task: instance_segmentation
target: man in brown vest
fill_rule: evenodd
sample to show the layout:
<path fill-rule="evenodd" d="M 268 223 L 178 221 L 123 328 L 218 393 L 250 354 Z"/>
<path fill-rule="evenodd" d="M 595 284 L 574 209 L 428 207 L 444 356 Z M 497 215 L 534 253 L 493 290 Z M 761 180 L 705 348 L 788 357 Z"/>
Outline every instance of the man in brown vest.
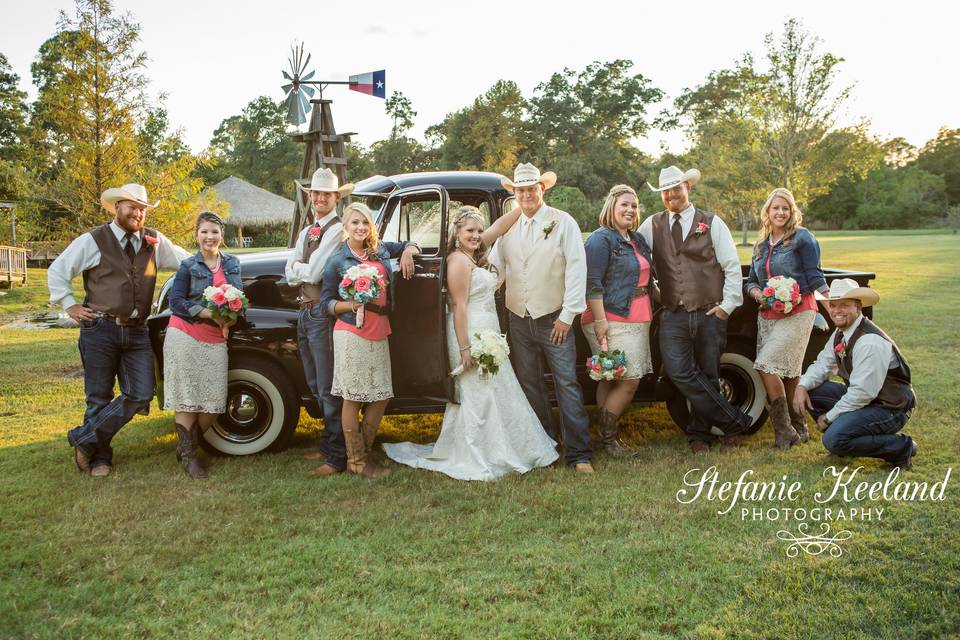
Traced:
<path fill-rule="evenodd" d="M 68 315 L 80 324 L 79 348 L 84 369 L 86 406 L 83 424 L 68 431 L 68 440 L 74 449 L 74 462 L 81 471 L 95 477 L 106 477 L 112 469 L 112 438 L 137 413 L 147 413 L 154 388 L 154 370 L 153 355 L 145 322 L 150 313 L 158 268 L 174 269 L 191 254 L 172 243 L 156 230 L 144 227 L 146 211 L 160 203 L 149 204 L 144 186 L 131 183 L 119 188 L 108 189 L 100 196 L 103 207 L 115 215 L 114 220 L 78 237 L 52 263 L 47 273 L 51 304 L 62 304 Z M 84 303 L 78 304 L 73 297 L 71 280 L 82 272 L 85 294 Z M 120 395 L 113 397 L 114 381 L 119 379 Z"/>
<path fill-rule="evenodd" d="M 338 474 L 346 468 L 346 451 L 341 422 L 342 399 L 330 394 L 333 371 L 332 327 L 329 317 L 319 306 L 324 266 L 342 240 L 342 225 L 336 210 L 339 200 L 353 192 L 354 185 L 350 183 L 340 186 L 337 176 L 327 167 L 314 171 L 309 188 L 297 186 L 310 197 L 316 221 L 300 233 L 293 252 L 287 262 L 285 270 L 288 285 L 300 285 L 300 310 L 297 326 L 299 352 L 307 384 L 323 413 L 324 423 L 319 452 L 308 453 L 305 457 L 310 460 L 325 459 L 325 463 L 310 473 L 321 476 Z"/>
<path fill-rule="evenodd" d="M 815 361 L 801 378 L 794 399 L 794 409 L 798 414 L 808 409 L 817 422 L 825 448 L 833 454 L 843 456 L 880 458 L 897 467 L 910 469 L 918 447 L 910 436 L 898 433 L 906 423 L 916 403 L 909 366 L 893 340 L 869 319 L 862 315 L 862 308 L 875 305 L 880 296 L 870 287 L 860 287 L 852 278 L 832 281 L 828 297 L 816 292 L 816 297 L 824 303 L 836 327 L 835 332 Z M 829 380 L 835 374 L 843 379 L 843 385 Z"/>
<path fill-rule="evenodd" d="M 683 396 L 676 401 L 687 401 L 691 409 L 688 423 L 685 428 L 691 449 L 696 453 L 706 452 L 716 436 L 727 436 L 728 445 L 739 441 L 735 435 L 748 427 L 753 420 L 729 402 L 719 391 L 719 360 L 726 344 L 727 319 L 742 302 L 742 273 L 733 238 L 722 219 L 691 204 L 689 198 L 690 189 L 700 180 L 700 172 L 694 168 L 685 172 L 674 166 L 661 170 L 658 188 L 649 185 L 651 190 L 660 192 L 666 210 L 648 217 L 638 230 L 652 249 L 654 266 L 664 308 L 660 315 L 659 334 L 662 362 L 667 375 Z"/>

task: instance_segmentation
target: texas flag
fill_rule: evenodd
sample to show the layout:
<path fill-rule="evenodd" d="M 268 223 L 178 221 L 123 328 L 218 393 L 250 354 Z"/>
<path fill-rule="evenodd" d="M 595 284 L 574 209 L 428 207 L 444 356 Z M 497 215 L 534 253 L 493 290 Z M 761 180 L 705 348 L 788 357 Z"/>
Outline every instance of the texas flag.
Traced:
<path fill-rule="evenodd" d="M 384 98 L 386 93 L 385 86 L 385 70 L 381 70 L 362 74 L 349 76 L 349 89 L 371 95 L 375 97 Z"/>

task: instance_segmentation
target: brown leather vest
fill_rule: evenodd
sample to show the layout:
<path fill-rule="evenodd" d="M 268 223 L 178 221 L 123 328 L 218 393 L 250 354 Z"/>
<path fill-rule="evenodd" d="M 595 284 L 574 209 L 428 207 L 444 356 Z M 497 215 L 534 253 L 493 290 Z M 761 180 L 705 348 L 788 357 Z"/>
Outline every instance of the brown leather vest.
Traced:
<path fill-rule="evenodd" d="M 83 272 L 83 281 L 86 294 L 84 305 L 96 311 L 114 316 L 122 321 L 144 321 L 149 315 L 154 293 L 157 272 L 155 244 L 147 241 L 147 237 L 157 238 L 157 231 L 144 227 L 139 250 L 132 265 L 127 258 L 108 223 L 90 231 L 101 254 L 100 264 Z"/>
<path fill-rule="evenodd" d="M 322 227 L 315 223 L 309 228 L 320 228 L 320 235 L 316 237 L 311 237 L 308 230 L 304 240 L 304 244 L 302 262 L 308 263 L 311 255 L 318 248 L 323 237 L 329 230 L 332 226 L 340 221 L 339 217 L 335 216 Z M 322 287 L 322 282 L 314 283 L 310 283 L 302 282 L 300 288 L 301 299 L 305 302 L 318 303 L 321 297 Z"/>
<path fill-rule="evenodd" d="M 902 412 L 913 408 L 917 402 L 911 384 L 911 375 L 909 367 L 894 341 L 882 330 L 867 318 L 863 317 L 862 321 L 846 344 L 844 357 L 838 357 L 838 374 L 848 386 L 853 364 L 853 349 L 861 336 L 869 334 L 878 335 L 892 345 L 894 355 L 897 361 L 897 367 L 887 369 L 886 378 L 877 396 L 869 405 L 884 407 L 892 411 Z M 837 331 L 834 340 L 834 348 L 842 341 L 842 332 Z"/>
<path fill-rule="evenodd" d="M 663 210 L 652 217 L 653 257 L 663 306 L 674 312 L 681 309 L 690 311 L 705 308 L 723 300 L 724 271 L 717 260 L 710 231 L 696 233 L 699 224 L 711 225 L 715 215 L 695 208 L 692 227 L 679 248 L 675 246 L 670 230 L 673 212 Z"/>

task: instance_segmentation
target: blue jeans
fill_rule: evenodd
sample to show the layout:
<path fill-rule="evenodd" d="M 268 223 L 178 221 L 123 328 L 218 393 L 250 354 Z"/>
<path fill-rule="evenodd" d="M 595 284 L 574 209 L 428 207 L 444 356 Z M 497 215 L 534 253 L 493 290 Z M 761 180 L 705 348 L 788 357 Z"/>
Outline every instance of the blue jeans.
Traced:
<path fill-rule="evenodd" d="M 67 432 L 68 442 L 91 457 L 91 466 L 112 465 L 112 438 L 137 413 L 147 414 L 154 389 L 154 367 L 153 354 L 146 325 L 134 326 L 121 326 L 102 318 L 82 322 L 78 344 L 84 370 L 86 406 L 83 424 Z M 115 380 L 119 380 L 120 396 L 113 396 Z"/>
<path fill-rule="evenodd" d="M 326 457 L 326 463 L 340 471 L 346 469 L 346 451 L 341 422 L 342 399 L 330 394 L 333 374 L 333 353 L 331 320 L 324 312 L 319 304 L 299 312 L 297 330 L 299 352 L 306 379 L 307 385 L 323 412 L 324 428 L 321 436 L 320 450 Z"/>
<path fill-rule="evenodd" d="M 582 390 L 576 376 L 577 355 L 574 335 L 571 330 L 562 344 L 556 345 L 549 341 L 554 322 L 559 316 L 559 310 L 536 319 L 509 314 L 509 323 L 515 369 L 520 384 L 529 403 L 534 410 L 545 430 L 557 439 L 553 429 L 551 406 L 545 383 L 541 359 L 545 356 L 553 378 L 560 411 L 560 429 L 565 447 L 565 459 L 568 465 L 589 462 L 592 454 L 590 446 L 589 421 L 583 402 Z"/>
<path fill-rule="evenodd" d="M 855 457 L 875 457 L 894 463 L 904 460 L 912 452 L 913 441 L 908 435 L 898 434 L 909 418 L 908 413 L 898 412 L 878 406 L 867 406 L 857 410 L 840 414 L 821 437 L 826 449 L 833 455 Z M 815 419 L 830 410 L 848 390 L 845 385 L 829 381 L 808 392 L 814 409 L 810 413 Z"/>
<path fill-rule="evenodd" d="M 689 441 L 710 442 L 716 434 L 711 432 L 711 427 L 718 427 L 726 436 L 744 431 L 752 422 L 751 418 L 731 404 L 720 392 L 719 379 L 720 358 L 726 344 L 727 322 L 714 315 L 708 316 L 705 311 L 671 311 L 665 308 L 660 317 L 659 334 L 661 357 L 666 374 L 690 405 L 691 409 L 689 421 L 685 429 Z"/>

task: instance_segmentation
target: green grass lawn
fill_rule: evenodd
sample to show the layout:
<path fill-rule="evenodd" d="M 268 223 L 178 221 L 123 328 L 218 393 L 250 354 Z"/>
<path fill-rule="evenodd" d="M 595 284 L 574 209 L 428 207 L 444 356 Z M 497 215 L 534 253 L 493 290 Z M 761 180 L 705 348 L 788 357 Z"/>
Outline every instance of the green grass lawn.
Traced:
<path fill-rule="evenodd" d="M 741 520 L 738 509 L 719 517 L 716 503 L 681 504 L 674 498 L 688 469 L 716 465 L 726 481 L 751 468 L 761 480 L 798 479 L 804 488 L 794 507 L 813 507 L 813 491 L 828 488 L 824 467 L 847 462 L 826 456 L 818 441 L 781 453 L 772 451 L 769 427 L 735 452 L 693 457 L 662 407 L 636 408 L 626 416 L 626 438 L 643 452 L 636 461 L 597 460 L 594 478 L 554 468 L 482 485 L 394 466 L 391 477 L 373 483 L 347 476 L 315 480 L 300 455 L 314 446 L 321 425 L 305 416 L 291 449 L 280 454 L 213 461 L 209 481 L 191 481 L 175 462 L 171 415 L 158 412 L 134 420 L 115 438 L 115 473 L 103 481 L 77 474 L 64 435 L 82 414 L 83 386 L 74 330 L 0 330 L 0 638 L 328 638 L 960 638 L 960 509 L 955 476 L 943 502 L 874 504 L 885 509 L 881 521 L 839 523 L 852 534 L 841 555 L 787 557 L 777 530 L 796 529 L 793 523 Z M 909 480 L 940 481 L 960 452 L 960 342 L 954 308 L 959 300 L 957 236 L 825 232 L 821 237 L 824 266 L 876 271 L 881 300 L 874 319 L 895 338 L 911 364 L 921 405 L 906 427 L 922 447 Z M 0 297 L 0 319 L 44 310 L 43 271 L 30 271 L 31 286 Z M 440 426 L 440 416 L 388 418 L 382 432 L 385 439 L 432 439 Z M 874 461 L 861 461 L 865 480 L 884 480 L 887 471 Z"/>

